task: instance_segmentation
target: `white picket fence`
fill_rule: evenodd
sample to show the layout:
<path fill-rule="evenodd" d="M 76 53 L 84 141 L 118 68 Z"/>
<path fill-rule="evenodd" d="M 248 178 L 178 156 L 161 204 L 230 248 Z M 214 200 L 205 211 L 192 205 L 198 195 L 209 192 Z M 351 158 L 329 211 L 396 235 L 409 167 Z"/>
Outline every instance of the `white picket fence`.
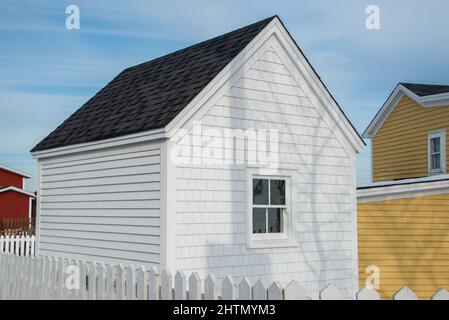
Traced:
<path fill-rule="evenodd" d="M 19 256 L 35 256 L 35 236 L 19 236 L 9 235 L 3 236 L 3 234 L 0 238 L 0 253 L 13 254 Z"/>
<path fill-rule="evenodd" d="M 127 267 L 122 265 L 114 266 L 103 263 L 97 263 L 46 257 L 18 256 L 11 254 L 0 254 L 0 300 L 17 299 L 41 299 L 58 300 L 62 299 L 77 300 L 173 300 L 237 300 L 306 300 L 310 299 L 304 289 L 295 280 L 283 288 L 277 281 L 267 287 L 259 280 L 252 284 L 247 278 L 243 278 L 238 284 L 229 276 L 219 283 L 215 279 L 213 275 L 208 275 L 205 279 L 201 279 L 197 273 L 193 273 L 187 278 L 182 271 L 178 271 L 174 277 L 169 272 L 163 271 L 160 275 L 155 268 L 147 270 L 143 267 L 136 268 L 131 265 Z M 333 284 L 329 284 L 320 292 L 319 299 L 324 300 L 341 300 L 342 296 L 339 290 Z M 357 300 L 379 300 L 378 292 L 368 288 L 363 288 L 357 294 Z M 393 300 L 412 300 L 417 299 L 416 295 L 407 287 L 403 287 L 394 295 Z M 449 292 L 445 289 L 440 289 L 433 295 L 432 299 L 439 300 L 449 300 Z"/>

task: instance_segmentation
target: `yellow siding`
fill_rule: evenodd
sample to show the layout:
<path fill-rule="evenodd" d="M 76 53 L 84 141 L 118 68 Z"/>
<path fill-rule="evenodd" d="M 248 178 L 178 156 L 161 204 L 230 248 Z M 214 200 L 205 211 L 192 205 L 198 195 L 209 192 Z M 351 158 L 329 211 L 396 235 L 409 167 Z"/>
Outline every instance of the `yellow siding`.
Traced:
<path fill-rule="evenodd" d="M 365 268 L 370 265 L 377 265 L 380 269 L 380 292 L 382 299 L 391 299 L 392 295 L 402 286 L 406 285 L 414 291 L 420 299 L 428 299 L 438 289 L 442 287 L 449 288 L 449 194 L 445 194 L 403 199 L 392 200 L 358 204 L 358 234 L 360 287 L 364 286 L 366 278 Z"/>
<path fill-rule="evenodd" d="M 449 129 L 449 107 L 443 107 L 425 108 L 421 106 L 408 97 L 404 97 L 399 103 L 372 140 L 373 146 L 372 154 L 373 168 L 373 180 L 376 181 L 421 177 L 428 175 L 427 140 L 427 134 L 431 131 L 446 128 L 446 150 L 449 145 L 448 135 Z"/>

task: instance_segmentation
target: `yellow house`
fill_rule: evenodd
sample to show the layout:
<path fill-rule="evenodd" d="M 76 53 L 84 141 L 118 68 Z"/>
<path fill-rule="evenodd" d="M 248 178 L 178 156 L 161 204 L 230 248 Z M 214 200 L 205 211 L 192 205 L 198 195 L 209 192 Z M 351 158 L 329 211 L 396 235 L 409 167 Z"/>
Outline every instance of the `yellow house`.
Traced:
<path fill-rule="evenodd" d="M 360 285 L 364 287 L 368 276 L 371 282 L 379 275 L 378 290 L 382 298 L 390 298 L 402 286 L 408 286 L 422 299 L 428 299 L 438 289 L 442 287 L 449 288 L 449 174 L 447 174 L 448 162 L 449 103 L 449 86 L 400 83 L 395 89 L 365 131 L 362 137 L 371 139 L 372 184 L 358 188 L 358 236 Z"/>

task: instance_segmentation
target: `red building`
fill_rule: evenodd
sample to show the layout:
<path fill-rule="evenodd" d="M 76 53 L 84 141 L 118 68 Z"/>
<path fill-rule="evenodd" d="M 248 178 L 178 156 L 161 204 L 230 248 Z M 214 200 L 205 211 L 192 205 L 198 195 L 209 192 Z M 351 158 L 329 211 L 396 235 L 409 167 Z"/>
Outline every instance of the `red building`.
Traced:
<path fill-rule="evenodd" d="M 0 219 L 11 218 L 30 218 L 35 216 L 35 195 L 29 192 L 25 191 L 25 180 L 31 178 L 31 176 L 23 172 L 0 165 Z"/>

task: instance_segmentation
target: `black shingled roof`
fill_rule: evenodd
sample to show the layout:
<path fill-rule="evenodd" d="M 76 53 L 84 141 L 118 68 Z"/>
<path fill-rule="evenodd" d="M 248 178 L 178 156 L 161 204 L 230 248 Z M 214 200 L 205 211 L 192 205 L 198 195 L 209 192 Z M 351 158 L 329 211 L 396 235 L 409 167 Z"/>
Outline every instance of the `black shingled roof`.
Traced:
<path fill-rule="evenodd" d="M 95 141 L 141 132 L 164 127 L 198 94 L 205 88 L 232 59 L 237 56 L 274 17 L 270 17 L 261 21 L 161 57 L 126 69 L 116 77 L 31 150 L 32 152 L 70 145 Z"/>
<path fill-rule="evenodd" d="M 420 97 L 425 96 L 444 93 L 449 93 L 449 85 L 433 85 L 427 84 L 405 83 L 400 83 L 400 84 Z"/>

